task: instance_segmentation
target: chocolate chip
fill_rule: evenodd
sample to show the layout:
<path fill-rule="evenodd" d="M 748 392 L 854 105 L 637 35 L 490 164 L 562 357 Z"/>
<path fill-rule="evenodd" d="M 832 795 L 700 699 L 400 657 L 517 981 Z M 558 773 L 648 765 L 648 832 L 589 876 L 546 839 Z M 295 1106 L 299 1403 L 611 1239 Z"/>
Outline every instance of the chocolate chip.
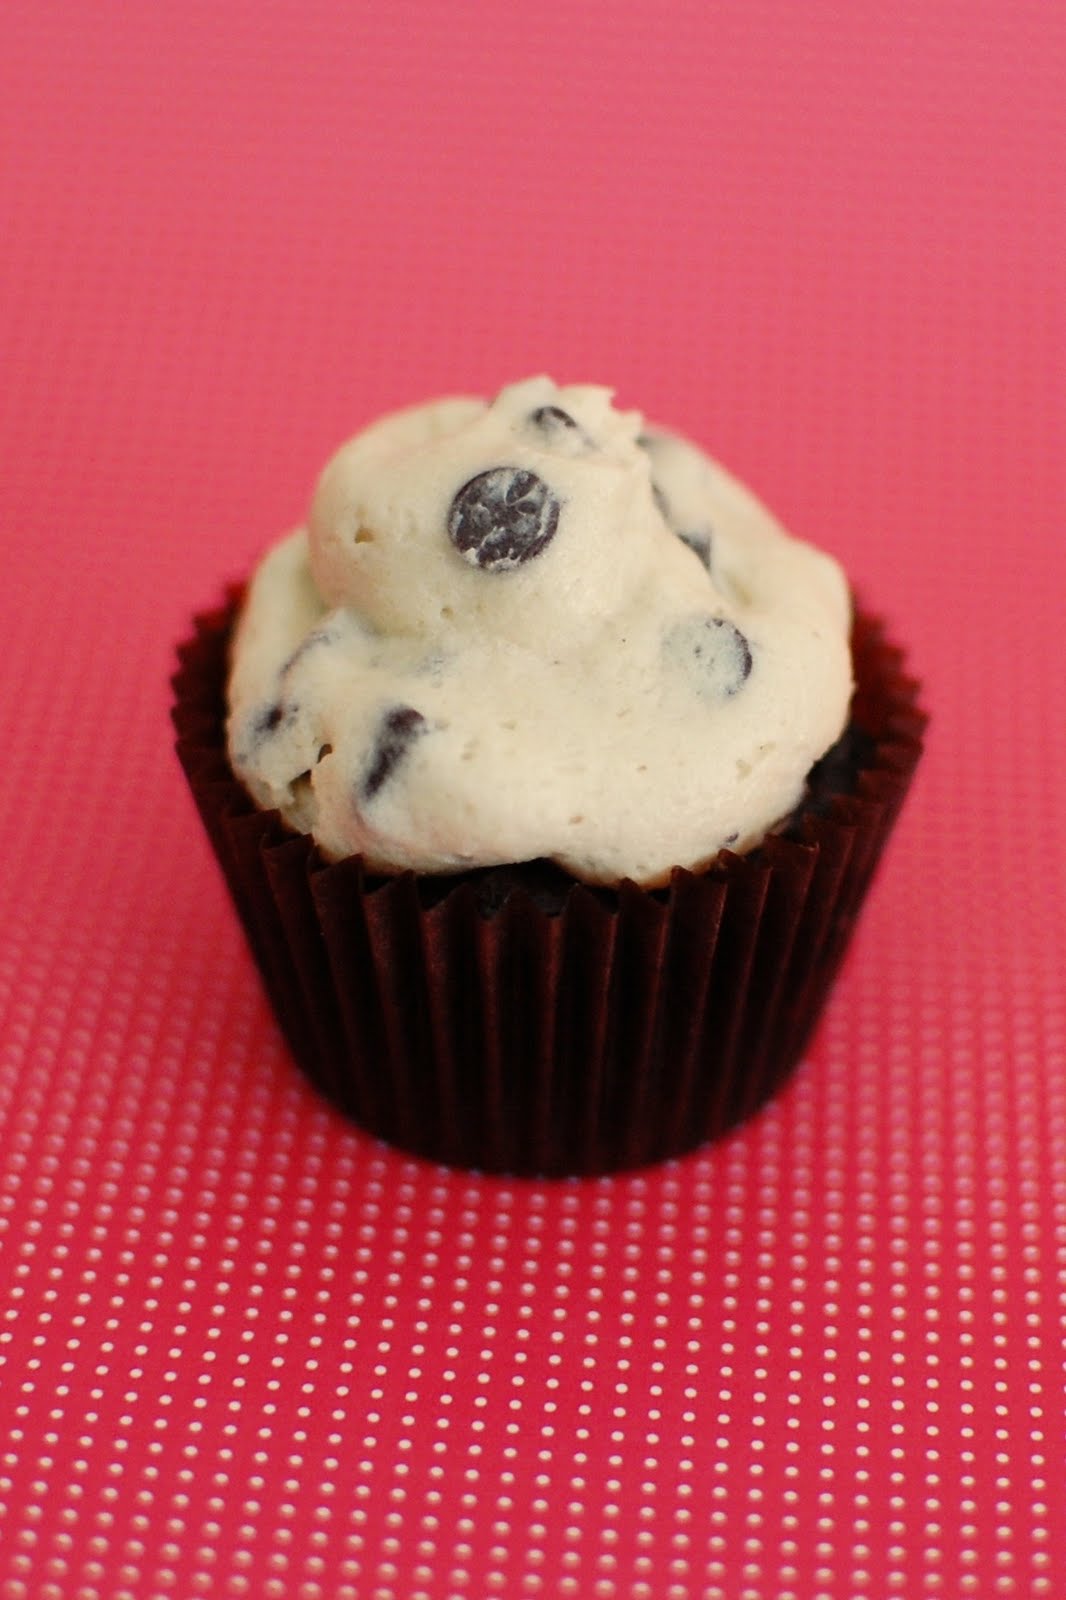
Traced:
<path fill-rule="evenodd" d="M 413 743 L 428 730 L 426 720 L 420 712 L 409 706 L 399 706 L 389 710 L 382 718 L 368 768 L 360 786 L 363 800 L 372 800 L 390 777 Z"/>
<path fill-rule="evenodd" d="M 537 427 L 548 434 L 562 430 L 581 431 L 577 422 L 563 409 L 555 405 L 540 406 L 531 414 L 530 421 Z"/>
<path fill-rule="evenodd" d="M 704 568 L 710 573 L 711 567 L 711 537 L 709 533 L 705 534 L 694 532 L 678 531 L 677 537 L 696 554 Z"/>
<path fill-rule="evenodd" d="M 557 405 L 545 405 L 537 408 L 529 414 L 528 423 L 539 435 L 541 439 L 552 451 L 573 457 L 597 451 L 596 443 L 572 415 Z"/>
<path fill-rule="evenodd" d="M 448 518 L 448 532 L 457 550 L 467 562 L 486 571 L 508 571 L 540 554 L 556 532 L 561 504 L 541 478 L 527 469 L 507 466 L 493 468 L 472 478 L 459 490 L 451 505 Z"/>
<path fill-rule="evenodd" d="M 261 738 L 275 731 L 283 721 L 288 719 L 295 711 L 295 707 L 287 708 L 278 702 L 267 707 L 255 716 L 252 726 L 253 738 Z"/>
<path fill-rule="evenodd" d="M 751 673 L 754 658 L 748 640 L 732 622 L 722 617 L 698 616 L 681 621 L 670 630 L 665 641 L 666 654 L 686 666 L 703 692 L 709 691 L 717 697 L 731 697 L 738 692 Z"/>

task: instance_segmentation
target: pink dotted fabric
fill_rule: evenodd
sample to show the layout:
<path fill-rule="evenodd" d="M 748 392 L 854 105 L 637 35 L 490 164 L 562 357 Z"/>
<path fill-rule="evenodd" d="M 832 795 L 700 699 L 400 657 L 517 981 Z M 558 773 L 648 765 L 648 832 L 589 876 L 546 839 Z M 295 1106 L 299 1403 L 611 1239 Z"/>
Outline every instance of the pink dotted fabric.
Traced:
<path fill-rule="evenodd" d="M 130 8 L 5 5 L 0 21 L 0 715 L 6 819 L 0 889 L 0 1600 L 485 1600 L 494 1595 L 620 1600 L 869 1600 L 1066 1594 L 1066 1444 L 1062 1385 L 1066 1304 L 1066 749 L 1058 659 L 1066 565 L 1064 12 L 1040 3 L 587 4 L 498 9 L 479 0 L 387 8 L 243 1 Z M 170 748 L 166 675 L 188 618 L 300 515 L 316 469 L 341 438 L 384 408 L 447 390 L 479 391 L 536 370 L 615 383 L 622 399 L 695 435 L 757 485 L 791 525 L 834 550 L 911 649 L 934 718 L 928 754 L 824 1023 L 789 1091 L 726 1143 L 662 1168 L 595 1182 L 511 1182 L 425 1166 L 376 1144 L 315 1097 L 281 1045 Z"/>

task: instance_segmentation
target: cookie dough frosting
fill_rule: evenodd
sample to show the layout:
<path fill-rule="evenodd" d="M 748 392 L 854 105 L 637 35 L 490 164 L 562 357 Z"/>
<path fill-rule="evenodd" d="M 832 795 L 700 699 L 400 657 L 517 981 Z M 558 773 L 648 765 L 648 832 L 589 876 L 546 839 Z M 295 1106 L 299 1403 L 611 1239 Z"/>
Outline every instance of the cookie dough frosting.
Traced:
<path fill-rule="evenodd" d="M 307 523 L 272 549 L 253 577 L 235 638 L 229 693 L 230 761 L 258 805 L 279 811 L 331 859 L 361 852 L 373 870 L 435 872 L 548 857 L 588 882 L 664 882 L 674 866 L 704 866 L 724 847 L 748 850 L 786 817 L 803 797 L 807 772 L 845 727 L 852 690 L 848 585 L 834 560 L 787 535 L 752 494 L 693 445 L 612 406 L 611 390 L 534 379 L 507 387 L 493 400 L 447 398 L 383 418 L 341 449 L 320 478 Z"/>

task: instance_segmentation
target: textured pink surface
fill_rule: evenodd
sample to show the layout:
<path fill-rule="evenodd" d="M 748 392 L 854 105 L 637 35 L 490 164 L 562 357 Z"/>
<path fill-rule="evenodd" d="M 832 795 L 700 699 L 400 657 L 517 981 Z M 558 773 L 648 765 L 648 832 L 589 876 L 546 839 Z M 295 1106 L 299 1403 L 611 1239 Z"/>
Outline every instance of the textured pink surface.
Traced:
<path fill-rule="evenodd" d="M 1062 1356 L 1066 1318 L 1066 832 L 1061 667 L 1066 515 L 1064 11 L 1044 3 L 562 5 L 298 5 L 25 6 L 0 14 L 0 660 L 6 823 L 0 878 L 0 1595 L 6 1600 L 143 1600 L 213 1594 L 307 1600 L 434 1600 L 529 1595 L 656 1600 L 840 1600 L 1066 1593 Z M 639 1176 L 571 1185 L 495 1182 L 409 1163 L 346 1126 L 301 1083 L 278 1040 L 169 747 L 165 675 L 185 619 L 300 512 L 315 469 L 340 437 L 384 407 L 450 388 L 478 390 L 538 368 L 617 384 L 622 399 L 695 434 L 757 484 L 791 524 L 833 548 L 912 648 L 935 718 L 928 758 L 825 1024 L 792 1088 L 753 1125 L 718 1148 Z"/>

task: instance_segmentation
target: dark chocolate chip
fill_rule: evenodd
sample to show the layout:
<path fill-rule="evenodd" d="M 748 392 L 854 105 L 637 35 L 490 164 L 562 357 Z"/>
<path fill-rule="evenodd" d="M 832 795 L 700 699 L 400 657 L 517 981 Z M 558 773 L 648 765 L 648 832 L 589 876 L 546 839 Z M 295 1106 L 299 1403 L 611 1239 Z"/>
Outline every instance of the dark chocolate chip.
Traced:
<path fill-rule="evenodd" d="M 705 534 L 696 532 L 678 531 L 677 536 L 683 543 L 695 553 L 706 570 L 710 573 L 711 567 L 711 537 L 709 533 Z"/>
<path fill-rule="evenodd" d="M 560 430 L 580 432 L 579 424 L 563 409 L 555 405 L 540 406 L 531 414 L 530 421 L 538 428 L 549 434 Z"/>
<path fill-rule="evenodd" d="M 560 503 L 544 481 L 530 470 L 509 466 L 493 468 L 472 478 L 459 491 L 451 504 L 447 528 L 453 543 L 464 559 L 486 571 L 507 571 L 540 555 L 555 534 L 559 519 Z"/>
<path fill-rule="evenodd" d="M 426 720 L 420 712 L 409 706 L 397 706 L 386 712 L 381 721 L 367 771 L 362 781 L 361 792 L 364 800 L 372 800 L 388 780 L 413 743 L 428 730 Z"/>
<path fill-rule="evenodd" d="M 255 716 L 252 727 L 253 737 L 261 738 L 275 731 L 283 721 L 288 719 L 297 708 L 293 707 L 287 708 L 278 702 L 267 707 Z"/>
<path fill-rule="evenodd" d="M 753 659 L 750 643 L 728 618 L 701 616 L 686 619 L 673 627 L 667 636 L 666 649 L 670 656 L 687 664 L 701 687 L 720 697 L 733 697 L 751 674 Z"/>

